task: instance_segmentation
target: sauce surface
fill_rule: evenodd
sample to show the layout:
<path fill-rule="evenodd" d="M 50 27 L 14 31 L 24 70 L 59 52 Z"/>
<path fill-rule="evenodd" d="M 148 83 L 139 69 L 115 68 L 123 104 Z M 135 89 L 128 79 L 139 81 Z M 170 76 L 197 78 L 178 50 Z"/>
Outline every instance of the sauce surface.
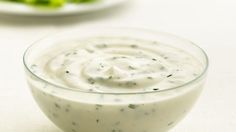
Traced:
<path fill-rule="evenodd" d="M 201 63 L 188 52 L 156 41 L 151 41 L 128 38 L 100 37 L 95 38 L 89 38 L 84 40 L 74 41 L 61 46 L 50 48 L 43 56 L 39 57 L 31 67 L 34 72 L 50 82 L 52 82 L 62 86 L 89 91 L 106 92 L 118 93 L 121 92 L 135 92 L 154 91 L 166 89 L 179 86 L 192 80 L 201 73 L 203 68 Z"/>

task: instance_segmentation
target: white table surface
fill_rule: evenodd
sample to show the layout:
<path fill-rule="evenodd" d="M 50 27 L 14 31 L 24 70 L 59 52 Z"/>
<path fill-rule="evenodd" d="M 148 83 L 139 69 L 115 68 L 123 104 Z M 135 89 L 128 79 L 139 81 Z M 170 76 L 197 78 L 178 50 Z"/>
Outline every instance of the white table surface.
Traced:
<path fill-rule="evenodd" d="M 208 53 L 210 60 L 210 67 L 208 76 L 208 80 L 202 95 L 193 109 L 185 119 L 174 128 L 171 132 L 236 132 L 236 51 L 236 0 L 134 0 L 128 5 L 110 10 L 99 12 L 95 14 L 79 16 L 55 18 L 24 18 L 13 16 L 0 15 L 0 108 L 0 132 L 61 132 L 58 128 L 51 123 L 38 108 L 31 95 L 25 80 L 22 62 L 22 55 L 27 46 L 42 36 L 63 30 L 67 30 L 87 25 L 108 26 L 116 26 L 139 27 L 170 32 L 182 36 L 191 40 L 198 44 Z"/>

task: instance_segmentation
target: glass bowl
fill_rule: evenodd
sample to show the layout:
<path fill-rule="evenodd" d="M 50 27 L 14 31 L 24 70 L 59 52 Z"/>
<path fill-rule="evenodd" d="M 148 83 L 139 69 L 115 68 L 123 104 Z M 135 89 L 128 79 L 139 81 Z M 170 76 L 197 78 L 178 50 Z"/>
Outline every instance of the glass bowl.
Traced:
<path fill-rule="evenodd" d="M 188 113 L 199 96 L 202 90 L 205 79 L 208 66 L 208 59 L 206 53 L 199 47 L 190 41 L 167 33 L 141 29 L 123 28 L 82 28 L 44 38 L 36 42 L 27 49 L 24 55 L 24 64 L 28 83 L 34 98 L 47 117 L 60 128 L 66 132 L 165 132 L 169 130 L 173 127 Z M 47 50 L 56 45 L 59 47 L 67 42 L 75 41 L 89 37 L 96 37 L 98 36 L 127 37 L 154 41 L 158 41 L 175 47 L 190 52 L 192 56 L 198 59 L 203 66 L 202 72 L 192 80 L 184 84 L 179 86 L 157 91 L 137 92 L 123 92 L 118 93 L 100 92 L 79 90 L 59 85 L 44 78 L 34 71 L 34 63 L 38 56 L 40 56 Z"/>

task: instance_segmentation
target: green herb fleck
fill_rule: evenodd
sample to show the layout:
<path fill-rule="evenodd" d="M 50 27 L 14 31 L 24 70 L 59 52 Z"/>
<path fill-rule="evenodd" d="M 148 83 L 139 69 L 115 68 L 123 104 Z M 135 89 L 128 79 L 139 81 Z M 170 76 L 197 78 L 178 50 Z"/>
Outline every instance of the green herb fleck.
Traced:
<path fill-rule="evenodd" d="M 112 57 L 113 60 L 115 60 L 119 57 Z"/>
<path fill-rule="evenodd" d="M 156 111 L 156 109 L 152 109 L 152 112 L 155 113 Z"/>
<path fill-rule="evenodd" d="M 74 126 L 76 126 L 76 122 L 73 121 L 72 124 Z"/>
<path fill-rule="evenodd" d="M 152 90 L 156 91 L 160 89 L 159 88 L 155 88 Z"/>
<path fill-rule="evenodd" d="M 99 119 L 96 119 L 96 122 L 99 123 Z"/>
<path fill-rule="evenodd" d="M 151 79 L 149 80 L 153 79 L 153 77 L 149 77 L 151 76 L 147 77 L 147 79 Z"/>
<path fill-rule="evenodd" d="M 120 121 L 119 121 L 115 123 L 115 125 L 119 125 L 120 123 Z"/>
<path fill-rule="evenodd" d="M 172 122 L 170 122 L 169 121 L 168 126 L 170 126 L 174 124 L 173 120 Z"/>
<path fill-rule="evenodd" d="M 153 61 L 157 61 L 157 59 L 153 58 L 152 59 Z"/>
<path fill-rule="evenodd" d="M 92 89 L 87 90 L 90 92 L 91 92 L 95 91 Z"/>
<path fill-rule="evenodd" d="M 128 68 L 132 70 L 136 70 L 135 69 L 134 67 L 129 65 Z"/>
<path fill-rule="evenodd" d="M 131 48 L 138 48 L 138 46 L 133 44 L 134 45 L 130 45 Z"/>
<path fill-rule="evenodd" d="M 67 69 L 66 73 L 69 74 L 70 73 Z"/>
<path fill-rule="evenodd" d="M 95 82 L 96 81 L 92 78 L 88 78 L 88 82 L 91 84 L 94 84 Z"/>
<path fill-rule="evenodd" d="M 97 107 L 102 107 L 104 105 L 96 104 Z"/>
<path fill-rule="evenodd" d="M 130 104 L 127 106 L 131 109 L 135 109 L 139 106 L 138 105 Z"/>
<path fill-rule="evenodd" d="M 137 85 L 137 83 L 135 82 L 129 81 L 124 84 L 128 87 L 132 87 Z"/>
<path fill-rule="evenodd" d="M 124 108 L 121 108 L 120 111 L 123 112 L 124 112 Z"/>
<path fill-rule="evenodd" d="M 33 64 L 33 66 L 32 64 L 30 68 L 33 69 L 38 66 L 35 64 Z"/>
<path fill-rule="evenodd" d="M 108 79 L 112 79 L 112 76 L 109 76 Z"/>
<path fill-rule="evenodd" d="M 101 68 L 104 68 L 104 65 L 101 63 L 99 64 Z"/>
<path fill-rule="evenodd" d="M 69 112 L 69 109 L 67 108 L 66 107 L 65 112 Z"/>
<path fill-rule="evenodd" d="M 172 76 L 172 74 L 170 74 L 166 76 L 167 78 Z"/>
<path fill-rule="evenodd" d="M 160 70 L 165 70 L 165 68 L 166 67 L 162 66 L 161 65 Z"/>
<path fill-rule="evenodd" d="M 95 46 L 98 48 L 107 48 L 107 45 L 105 44 L 100 44 Z"/>
<path fill-rule="evenodd" d="M 59 109 L 61 108 L 59 104 L 55 103 L 54 102 L 54 106 Z"/>
<path fill-rule="evenodd" d="M 66 57 L 71 55 L 71 53 L 66 53 L 65 55 Z"/>
<path fill-rule="evenodd" d="M 52 115 L 54 118 L 58 118 L 58 115 L 56 113 L 52 113 Z"/>
<path fill-rule="evenodd" d="M 86 51 L 90 53 L 94 53 L 94 51 L 90 49 L 85 49 Z"/>

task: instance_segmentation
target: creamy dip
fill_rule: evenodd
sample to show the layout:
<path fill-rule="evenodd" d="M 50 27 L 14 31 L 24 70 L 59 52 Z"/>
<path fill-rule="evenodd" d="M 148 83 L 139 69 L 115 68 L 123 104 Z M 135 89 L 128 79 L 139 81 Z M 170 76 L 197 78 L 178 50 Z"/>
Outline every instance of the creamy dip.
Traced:
<path fill-rule="evenodd" d="M 112 37 L 96 37 L 87 39 L 63 42 L 57 45 L 55 44 L 39 56 L 35 60 L 31 67 L 33 73 L 47 81 L 47 82 L 32 77 L 28 79 L 33 94 L 40 107 L 44 112 L 55 124 L 66 132 L 163 132 L 168 130 L 174 126 L 190 109 L 201 91 L 203 82 L 204 81 L 200 81 L 182 88 L 166 91 L 161 91 L 171 88 L 177 87 L 191 81 L 201 74 L 204 66 L 189 52 L 157 41 L 139 40 L 139 39 Z M 49 83 L 58 84 L 53 86 Z"/>
<path fill-rule="evenodd" d="M 39 74 L 51 82 L 56 83 L 65 87 L 70 87 L 76 89 L 86 90 L 91 91 L 116 93 L 119 92 L 136 92 L 160 90 L 178 86 L 190 81 L 196 77 L 202 70 L 201 63 L 187 52 L 162 43 L 126 38 L 116 38 L 100 37 L 81 41 L 78 41 L 76 46 L 73 42 L 72 46 L 68 43 L 65 47 L 53 48 L 48 51 L 35 62 L 34 66 L 37 66 Z"/>

